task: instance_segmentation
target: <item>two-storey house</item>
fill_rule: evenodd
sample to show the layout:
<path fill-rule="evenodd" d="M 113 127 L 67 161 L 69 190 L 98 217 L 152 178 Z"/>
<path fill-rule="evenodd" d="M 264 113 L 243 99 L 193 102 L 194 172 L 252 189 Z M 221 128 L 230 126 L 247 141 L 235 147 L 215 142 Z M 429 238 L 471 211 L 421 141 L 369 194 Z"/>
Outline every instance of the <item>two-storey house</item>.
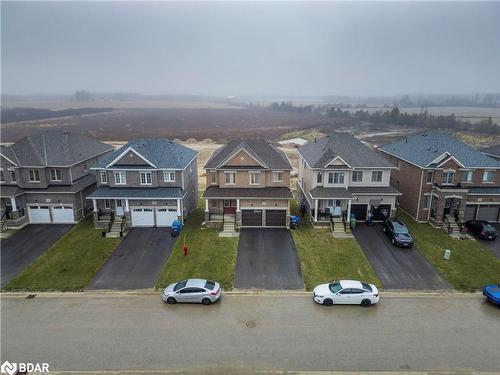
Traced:
<path fill-rule="evenodd" d="M 231 141 L 214 152 L 204 166 L 206 173 L 206 189 L 203 195 L 205 202 L 205 222 L 211 226 L 220 227 L 225 223 L 234 223 L 234 227 L 289 227 L 290 203 L 292 196 L 290 189 L 290 174 L 292 167 L 285 153 L 266 141 L 256 139 L 254 140 L 239 140 Z"/>
<path fill-rule="evenodd" d="M 446 133 L 430 132 L 407 138 L 395 143 L 378 148 L 388 161 L 397 165 L 398 169 L 393 173 L 391 184 L 404 194 L 399 200 L 401 208 L 418 221 L 429 222 L 437 226 L 455 221 L 461 221 L 473 219 L 481 219 L 495 222 L 499 222 L 500 208 L 500 162 L 467 145 Z"/>
<path fill-rule="evenodd" d="M 353 214 L 357 220 L 364 221 L 370 212 L 374 220 L 382 220 L 394 213 L 396 197 L 401 193 L 390 186 L 391 173 L 396 167 L 383 158 L 374 150 L 347 133 L 335 133 L 326 137 L 309 142 L 298 149 L 299 158 L 297 192 L 299 202 L 306 207 L 313 223 L 329 222 L 333 219 L 346 222 Z"/>
<path fill-rule="evenodd" d="M 85 197 L 96 188 L 95 177 L 89 169 L 108 153 L 112 151 L 112 147 L 88 137 L 64 131 L 47 131 L 25 137 L 14 144 L 0 148 L 0 172 L 2 221 L 11 226 L 18 226 L 28 223 L 74 223 L 83 218 L 91 209 L 90 203 L 85 201 Z"/>
<path fill-rule="evenodd" d="M 96 228 L 104 228 L 111 227 L 109 223 L 117 220 L 126 223 L 128 227 L 169 227 L 175 219 L 183 221 L 187 214 L 197 206 L 198 198 L 197 158 L 198 152 L 167 139 L 157 138 L 133 139 L 108 156 L 93 168 L 96 172 L 98 189 L 91 194 L 87 198 L 92 201 L 94 216 L 94 221 Z"/>

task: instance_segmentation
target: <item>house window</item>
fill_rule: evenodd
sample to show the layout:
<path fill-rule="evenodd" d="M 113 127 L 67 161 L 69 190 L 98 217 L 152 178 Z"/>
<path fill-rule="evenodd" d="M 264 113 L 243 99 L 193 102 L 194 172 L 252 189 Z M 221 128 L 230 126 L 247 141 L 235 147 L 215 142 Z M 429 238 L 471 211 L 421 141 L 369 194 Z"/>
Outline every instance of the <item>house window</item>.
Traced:
<path fill-rule="evenodd" d="M 175 182 L 175 172 L 173 171 L 164 171 L 164 182 Z"/>
<path fill-rule="evenodd" d="M 191 174 L 192 170 L 192 162 L 189 166 L 189 171 Z"/>
<path fill-rule="evenodd" d="M 61 171 L 58 169 L 51 169 L 51 181 L 61 181 Z"/>
<path fill-rule="evenodd" d="M 334 175 L 334 179 L 333 183 L 336 184 L 343 184 L 344 182 L 344 178 L 345 174 L 340 172 L 335 172 Z"/>
<path fill-rule="evenodd" d="M 396 159 L 396 167 L 399 168 L 400 168 L 400 160 L 398 159 Z"/>
<path fill-rule="evenodd" d="M 453 184 L 453 182 L 454 172 L 443 172 L 443 184 Z"/>
<path fill-rule="evenodd" d="M 17 180 L 16 174 L 15 171 L 10 171 L 10 176 L 11 182 L 16 182 Z"/>
<path fill-rule="evenodd" d="M 115 172 L 115 184 L 118 185 L 122 185 L 126 184 L 126 172 Z"/>
<path fill-rule="evenodd" d="M 323 173 L 321 172 L 317 172 L 316 175 L 316 180 L 318 184 L 321 184 L 322 182 Z"/>
<path fill-rule="evenodd" d="M 259 185 L 260 183 L 260 172 L 250 172 L 249 175 L 249 184 L 252 185 Z"/>
<path fill-rule="evenodd" d="M 32 182 L 40 182 L 39 173 L 39 171 L 37 170 L 29 170 L 29 181 Z"/>
<path fill-rule="evenodd" d="M 3 169 L 0 169 L 0 181 L 2 182 L 6 181 L 5 180 Z"/>
<path fill-rule="evenodd" d="M 352 174 L 352 182 L 362 182 L 363 178 L 363 171 L 353 171 Z"/>
<path fill-rule="evenodd" d="M 211 200 L 210 203 L 211 203 L 211 207 L 213 208 L 217 208 L 218 206 L 218 201 L 216 200 Z"/>
<path fill-rule="evenodd" d="M 273 172 L 273 182 L 283 182 L 283 172 Z"/>
<path fill-rule="evenodd" d="M 217 182 L 217 172 L 213 171 L 211 173 L 211 184 L 216 184 Z"/>
<path fill-rule="evenodd" d="M 371 181 L 374 182 L 380 182 L 382 181 L 382 177 L 383 173 L 382 171 L 372 171 L 372 176 Z"/>
<path fill-rule="evenodd" d="M 101 183 L 106 184 L 108 183 L 107 172 L 105 171 L 101 171 L 100 174 L 101 179 Z"/>
<path fill-rule="evenodd" d="M 473 171 L 464 171 L 463 174 L 463 182 L 472 182 L 473 176 Z"/>
<path fill-rule="evenodd" d="M 151 172 L 141 172 L 140 175 L 141 185 L 151 185 L 152 183 L 152 179 Z"/>
<path fill-rule="evenodd" d="M 493 171 L 484 171 L 483 178 L 483 182 L 493 182 L 495 176 L 495 172 Z"/>
<path fill-rule="evenodd" d="M 426 194 L 425 196 L 424 194 L 423 201 L 423 208 L 425 209 L 429 209 L 430 203 L 430 197 L 432 197 L 428 194 Z"/>
<path fill-rule="evenodd" d="M 426 183 L 432 183 L 433 179 L 433 171 L 429 171 L 428 170 L 427 175 Z"/>
<path fill-rule="evenodd" d="M 328 175 L 328 182 L 329 184 L 333 184 L 333 174 L 334 176 L 333 172 L 329 172 Z"/>
<path fill-rule="evenodd" d="M 234 185 L 235 183 L 235 177 L 236 173 L 234 172 L 225 172 L 225 184 L 230 185 Z"/>
<path fill-rule="evenodd" d="M 106 200 L 104 201 L 105 209 L 110 209 L 111 207 L 111 205 L 110 200 Z"/>

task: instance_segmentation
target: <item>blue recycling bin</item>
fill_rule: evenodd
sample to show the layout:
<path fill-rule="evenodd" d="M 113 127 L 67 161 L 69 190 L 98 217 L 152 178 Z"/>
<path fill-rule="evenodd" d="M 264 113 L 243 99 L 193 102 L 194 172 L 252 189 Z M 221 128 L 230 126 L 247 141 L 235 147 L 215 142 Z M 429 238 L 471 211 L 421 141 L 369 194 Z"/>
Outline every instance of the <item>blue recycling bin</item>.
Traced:
<path fill-rule="evenodd" d="M 290 228 L 292 229 L 296 229 L 299 225 L 300 221 L 300 217 L 296 216 L 297 215 L 292 215 L 290 218 Z"/>
<path fill-rule="evenodd" d="M 182 223 L 180 220 L 176 220 L 174 221 L 173 221 L 171 229 L 171 234 L 173 237 L 178 236 L 182 228 Z"/>

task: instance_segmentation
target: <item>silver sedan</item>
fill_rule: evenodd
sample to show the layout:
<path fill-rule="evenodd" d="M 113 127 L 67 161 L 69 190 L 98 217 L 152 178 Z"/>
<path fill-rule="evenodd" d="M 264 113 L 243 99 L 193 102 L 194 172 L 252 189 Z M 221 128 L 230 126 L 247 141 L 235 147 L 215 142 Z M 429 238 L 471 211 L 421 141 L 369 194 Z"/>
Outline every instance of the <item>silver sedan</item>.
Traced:
<path fill-rule="evenodd" d="M 170 304 L 174 304 L 178 302 L 193 303 L 201 303 L 205 305 L 208 305 L 220 299 L 221 293 L 221 289 L 219 283 L 213 281 L 202 279 L 188 279 L 168 285 L 162 295 L 163 301 Z"/>

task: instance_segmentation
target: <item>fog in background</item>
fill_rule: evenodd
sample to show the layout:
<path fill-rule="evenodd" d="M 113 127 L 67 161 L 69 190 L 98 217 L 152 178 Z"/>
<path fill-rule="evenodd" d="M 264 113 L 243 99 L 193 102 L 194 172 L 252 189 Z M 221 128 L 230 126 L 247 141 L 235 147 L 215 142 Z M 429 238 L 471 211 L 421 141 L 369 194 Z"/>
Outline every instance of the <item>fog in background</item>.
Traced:
<path fill-rule="evenodd" d="M 49 93 L 71 93 L 80 88 L 96 92 L 126 91 L 153 94 L 192 94 L 215 95 L 261 94 L 316 95 L 391 95 L 403 93 L 467 93 L 500 91 L 500 3 L 261 3 L 109 3 L 53 2 L 23 3 L 1 2 L 2 92 L 10 94 Z"/>

